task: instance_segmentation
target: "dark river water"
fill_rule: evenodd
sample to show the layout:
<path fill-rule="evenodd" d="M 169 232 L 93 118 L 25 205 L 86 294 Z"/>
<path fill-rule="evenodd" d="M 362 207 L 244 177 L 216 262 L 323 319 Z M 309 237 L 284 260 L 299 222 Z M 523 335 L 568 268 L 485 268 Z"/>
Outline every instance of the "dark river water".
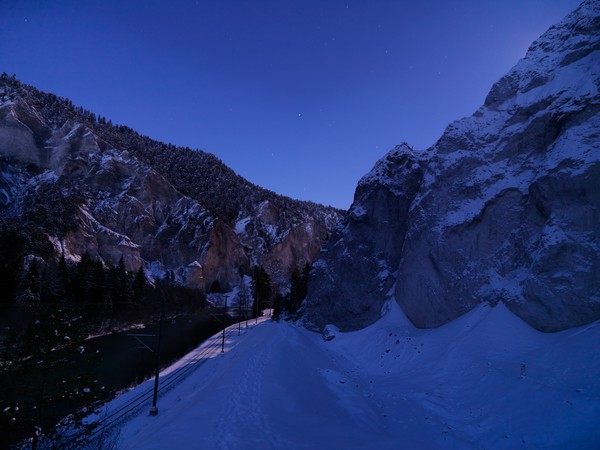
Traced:
<path fill-rule="evenodd" d="M 101 358 L 96 367 L 96 376 L 105 388 L 109 390 L 121 389 L 131 385 L 136 385 L 153 375 L 155 364 L 155 355 L 128 334 L 158 334 L 158 324 L 150 326 L 88 340 L 86 344 L 87 351 L 94 352 Z M 165 320 L 162 328 L 161 355 L 161 366 L 164 367 L 183 356 L 202 342 L 222 329 L 222 323 L 210 318 L 207 313 L 202 315 Z M 139 337 L 145 344 L 154 349 L 156 345 L 157 337 Z"/>
<path fill-rule="evenodd" d="M 158 334 L 158 323 L 146 327 L 93 338 L 85 341 L 83 353 L 78 347 L 52 352 L 52 362 L 45 365 L 36 365 L 34 360 L 23 368 L 0 375 L 0 448 L 5 448 L 29 435 L 34 424 L 41 424 L 45 430 L 73 411 L 95 399 L 108 400 L 116 391 L 138 384 L 153 375 L 156 355 L 127 334 Z M 205 313 L 163 320 L 160 357 L 162 368 L 167 366 L 222 329 L 223 322 Z M 156 346 L 157 337 L 142 337 L 143 342 L 151 348 Z M 43 398 L 42 408 L 32 407 Z"/>

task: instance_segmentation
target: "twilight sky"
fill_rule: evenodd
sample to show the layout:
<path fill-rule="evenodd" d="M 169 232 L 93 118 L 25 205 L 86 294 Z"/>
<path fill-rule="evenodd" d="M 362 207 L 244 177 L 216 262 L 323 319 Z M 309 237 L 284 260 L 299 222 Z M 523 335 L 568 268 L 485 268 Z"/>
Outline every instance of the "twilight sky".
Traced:
<path fill-rule="evenodd" d="M 471 114 L 481 105 L 491 85 L 515 64 L 533 40 L 579 4 L 579 0 L 271 0 L 129 1 L 0 0 L 0 70 L 40 89 L 70 98 L 74 103 L 155 139 L 212 152 L 249 181 L 288 196 L 349 208 L 357 181 L 392 147 L 404 141 L 421 150 L 435 143 L 449 122 Z"/>

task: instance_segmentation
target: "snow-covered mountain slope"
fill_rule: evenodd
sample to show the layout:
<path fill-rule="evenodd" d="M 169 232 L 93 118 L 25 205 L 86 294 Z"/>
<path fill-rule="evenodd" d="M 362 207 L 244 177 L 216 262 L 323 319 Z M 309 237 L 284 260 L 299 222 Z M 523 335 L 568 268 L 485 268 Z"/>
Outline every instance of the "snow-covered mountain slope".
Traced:
<path fill-rule="evenodd" d="M 285 284 L 293 268 L 302 266 L 313 261 L 341 214 L 334 208 L 290 199 L 253 185 L 236 174 L 213 155 L 156 142 L 123 126 L 117 126 L 80 108 L 75 108 L 70 101 L 22 84 L 16 79 L 3 75 L 0 79 L 0 216 L 5 226 L 12 224 L 26 232 L 30 239 L 29 250 L 45 258 L 63 254 L 77 261 L 84 253 L 115 266 L 123 255 L 127 270 L 137 270 L 142 264 L 158 274 L 171 270 L 179 281 L 189 286 L 207 290 L 218 285 L 220 290 L 233 288 L 254 265 L 262 263 L 277 283 Z"/>
<path fill-rule="evenodd" d="M 600 319 L 600 1 L 585 1 L 560 23 L 552 27 L 530 47 L 525 57 L 493 86 L 483 106 L 472 116 L 450 124 L 438 142 L 426 151 L 414 151 L 405 144 L 388 153 L 359 183 L 352 208 L 333 234 L 311 273 L 305 311 L 306 323 L 318 330 L 330 322 L 344 329 L 358 329 L 376 321 L 386 299 L 392 295 L 417 327 L 435 327 L 448 322 L 484 302 L 504 302 L 510 310 L 541 331 L 557 331 Z"/>
<path fill-rule="evenodd" d="M 148 406 L 121 427 L 119 449 L 199 448 L 260 449 L 355 449 L 442 448 L 533 449 L 596 448 L 600 443 L 600 355 L 596 350 L 600 334 L 600 323 L 552 334 L 545 334 L 533 329 L 512 314 L 501 304 L 495 307 L 481 306 L 449 324 L 432 330 L 415 329 L 395 303 L 389 302 L 385 318 L 358 332 L 336 333 L 334 339 L 326 342 L 318 335 L 287 323 L 266 322 L 237 336 L 237 330 L 227 341 L 225 354 L 221 355 L 219 345 L 189 377 L 158 400 L 159 415 L 155 417 L 147 416 Z M 106 413 L 110 414 L 147 387 L 141 386 L 107 405 Z M 190 357 L 177 363 L 184 366 Z"/>

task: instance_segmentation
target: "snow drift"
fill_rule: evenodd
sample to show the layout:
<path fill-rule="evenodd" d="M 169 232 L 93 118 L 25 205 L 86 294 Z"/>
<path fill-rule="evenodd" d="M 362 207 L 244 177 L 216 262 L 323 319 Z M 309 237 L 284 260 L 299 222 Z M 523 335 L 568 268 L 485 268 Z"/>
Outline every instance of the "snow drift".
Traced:
<path fill-rule="evenodd" d="M 326 448 L 334 449 L 531 448 L 596 448 L 600 443 L 600 355 L 596 350 L 600 329 L 599 323 L 550 335 L 536 331 L 516 317 L 501 304 L 495 307 L 482 305 L 451 323 L 432 330 L 416 329 L 406 318 L 397 304 L 390 302 L 384 318 L 367 328 L 356 332 L 337 333 L 330 342 L 303 328 L 284 323 L 267 322 L 246 330 L 238 338 L 236 328 L 226 344 L 226 353 L 221 355 L 219 345 L 189 377 L 158 400 L 159 416 L 147 416 L 148 406 L 121 427 L 119 448 L 129 449 L 198 448 L 217 449 L 303 449 Z M 108 415 L 146 386 L 141 386 L 107 406 Z"/>

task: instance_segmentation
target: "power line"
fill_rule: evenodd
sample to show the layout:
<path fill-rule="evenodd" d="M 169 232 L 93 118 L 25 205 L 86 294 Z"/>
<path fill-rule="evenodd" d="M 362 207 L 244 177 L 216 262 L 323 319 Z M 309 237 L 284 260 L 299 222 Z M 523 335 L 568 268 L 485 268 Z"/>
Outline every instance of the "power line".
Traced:
<path fill-rule="evenodd" d="M 100 434 L 116 425 L 130 414 L 134 414 L 139 411 L 144 404 L 152 398 L 154 387 L 145 390 L 138 395 L 103 418 L 98 428 L 89 435 L 82 438 L 76 438 L 66 444 L 83 444 L 90 441 Z M 219 347 L 219 341 L 215 341 L 209 344 L 192 358 L 190 363 L 175 370 L 164 377 L 163 382 L 160 388 L 157 392 L 163 394 L 167 392 L 188 376 L 201 365 L 206 361 L 208 355 Z M 232 333 L 231 329 L 228 334 Z"/>
<path fill-rule="evenodd" d="M 148 388 L 103 418 L 98 427 L 88 436 L 70 441 L 66 444 L 81 444 L 88 443 L 97 436 L 115 426 L 130 415 L 136 415 L 145 403 L 152 398 L 154 388 Z M 157 392 L 159 394 L 164 395 L 176 386 L 205 362 L 207 361 L 209 355 L 219 348 L 220 345 L 219 340 L 215 339 L 192 357 L 187 364 L 176 369 L 164 377 L 161 385 Z M 236 331 L 233 329 L 226 329 L 224 336 L 229 337 Z"/>

